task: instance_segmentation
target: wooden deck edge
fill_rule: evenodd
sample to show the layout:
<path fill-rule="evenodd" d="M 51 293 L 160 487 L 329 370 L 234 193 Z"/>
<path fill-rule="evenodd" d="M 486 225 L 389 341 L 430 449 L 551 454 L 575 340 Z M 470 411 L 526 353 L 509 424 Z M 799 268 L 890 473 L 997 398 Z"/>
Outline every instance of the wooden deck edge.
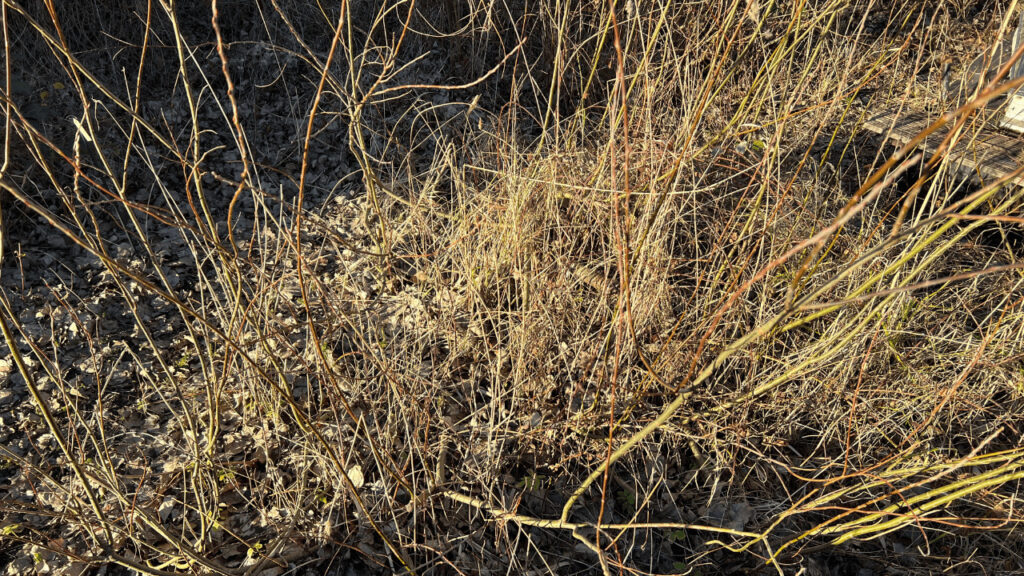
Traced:
<path fill-rule="evenodd" d="M 957 170 L 979 176 L 983 182 L 1004 178 L 1018 169 L 1024 162 L 1024 136 L 998 128 L 990 118 L 994 114 L 985 114 L 967 121 L 962 135 L 948 155 Z M 900 109 L 892 108 L 870 118 L 862 124 L 864 128 L 879 135 L 898 146 L 907 145 L 939 118 L 935 113 L 909 111 L 901 113 Z M 948 134 L 951 127 L 939 130 L 925 139 L 919 147 L 929 154 L 935 154 Z M 1013 183 L 1024 187 L 1024 178 L 1018 178 Z"/>

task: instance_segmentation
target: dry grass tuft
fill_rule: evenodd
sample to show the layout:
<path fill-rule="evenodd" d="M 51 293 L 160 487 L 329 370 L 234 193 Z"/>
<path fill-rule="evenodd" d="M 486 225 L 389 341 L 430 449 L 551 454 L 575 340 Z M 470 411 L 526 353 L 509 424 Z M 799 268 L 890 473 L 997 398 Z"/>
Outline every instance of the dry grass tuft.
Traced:
<path fill-rule="evenodd" d="M 890 106 L 938 112 L 933 129 L 969 141 L 977 136 L 977 105 L 1004 87 L 983 90 L 957 111 L 943 95 L 945 63 L 955 69 L 1011 30 L 1018 3 L 735 0 L 508 4 L 440 1 L 323 4 L 284 1 L 31 3 L 3 0 L 5 145 L 0 322 L 9 355 L 0 361 L 0 557 L 10 573 L 80 574 L 111 565 L 146 574 L 551 573 L 1011 573 L 1023 569 L 1019 538 L 1024 355 L 1021 187 L 958 173 L 951 157 L 893 149 L 862 128 L 865 119 Z"/>

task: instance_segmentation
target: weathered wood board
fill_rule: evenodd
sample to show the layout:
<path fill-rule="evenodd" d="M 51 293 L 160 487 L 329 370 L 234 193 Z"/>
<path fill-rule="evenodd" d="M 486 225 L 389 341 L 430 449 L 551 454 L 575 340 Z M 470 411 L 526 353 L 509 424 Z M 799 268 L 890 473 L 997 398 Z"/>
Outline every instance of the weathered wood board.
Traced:
<path fill-rule="evenodd" d="M 997 126 L 1006 105 L 1006 98 L 997 98 L 970 119 L 949 154 L 953 168 L 976 175 L 986 182 L 1004 177 L 1018 170 L 1024 162 L 1024 135 Z M 1010 34 L 976 56 L 957 78 L 943 80 L 945 88 L 944 95 L 949 100 L 947 106 L 950 110 L 967 100 L 979 86 L 993 80 L 997 72 L 1011 60 L 1015 50 L 1013 34 Z M 938 112 L 917 112 L 892 108 L 870 118 L 864 124 L 864 128 L 882 135 L 897 146 L 902 146 L 922 132 L 940 117 Z M 930 155 L 936 153 L 954 125 L 948 123 L 926 139 L 920 148 Z M 1024 177 L 1015 179 L 1017 186 L 1024 187 Z"/>
<path fill-rule="evenodd" d="M 965 126 L 957 143 L 948 155 L 956 169 L 976 175 L 984 182 L 1000 179 L 1016 171 L 1024 162 L 1024 136 L 999 127 L 998 120 L 1002 117 L 1005 100 L 1001 98 L 993 101 L 984 109 L 973 115 Z M 971 96 L 980 83 L 988 83 L 1012 56 L 1014 49 L 1012 36 L 1008 36 L 971 61 L 958 79 L 951 79 L 946 91 L 951 109 Z M 879 134 L 897 146 L 906 145 L 939 118 L 938 112 L 926 112 L 895 108 L 890 108 L 868 119 L 863 127 Z M 948 123 L 926 139 L 919 147 L 928 154 L 934 154 L 954 126 Z M 1024 177 L 1014 181 L 1018 186 L 1024 186 Z"/>
<path fill-rule="evenodd" d="M 987 110 L 970 119 L 965 125 L 959 140 L 948 154 L 953 166 L 961 171 L 973 173 L 986 182 L 1002 178 L 1016 171 L 1024 162 L 1024 136 L 999 128 L 993 120 L 999 112 Z M 863 126 L 871 131 L 880 134 L 895 145 L 902 146 L 914 139 L 939 117 L 934 113 L 901 111 L 897 109 L 891 109 L 868 119 Z M 952 128 L 953 124 L 947 124 L 928 137 L 919 147 L 929 154 L 935 153 Z M 1018 178 L 1014 183 L 1024 187 L 1024 178 Z"/>

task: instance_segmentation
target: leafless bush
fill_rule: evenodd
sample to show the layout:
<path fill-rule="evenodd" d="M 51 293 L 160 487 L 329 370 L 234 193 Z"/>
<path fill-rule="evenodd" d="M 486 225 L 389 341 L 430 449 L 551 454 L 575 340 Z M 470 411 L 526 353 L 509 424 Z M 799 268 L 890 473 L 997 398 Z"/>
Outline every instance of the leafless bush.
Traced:
<path fill-rule="evenodd" d="M 1022 381 L 1021 192 L 1010 181 L 970 183 L 944 158 L 891 149 L 861 128 L 865 118 L 887 106 L 940 110 L 938 69 L 949 47 L 991 43 L 1006 32 L 1013 8 L 938 2 L 773 1 L 500 3 L 437 1 L 323 4 L 287 1 L 28 3 L 4 0 L 4 232 L 0 317 L 9 355 L 3 362 L 0 527 L 10 571 L 81 572 L 111 563 L 144 573 L 264 574 L 365 572 L 488 573 L 791 571 L 843 561 L 874 572 L 886 568 L 878 550 L 907 552 L 891 561 L 905 571 L 963 570 L 965 558 L 994 570 L 1019 570 L 1018 495 L 1024 460 L 1019 443 Z M 932 126 L 946 132 L 977 110 L 970 102 Z"/>

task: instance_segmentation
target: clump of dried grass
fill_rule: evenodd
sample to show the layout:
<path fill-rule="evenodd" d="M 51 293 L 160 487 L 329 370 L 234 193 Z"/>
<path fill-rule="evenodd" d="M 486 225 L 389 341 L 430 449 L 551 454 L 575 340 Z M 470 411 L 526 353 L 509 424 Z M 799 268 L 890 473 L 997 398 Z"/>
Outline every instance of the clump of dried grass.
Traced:
<path fill-rule="evenodd" d="M 590 566 L 647 573 L 769 561 L 777 567 L 814 561 L 822 544 L 873 546 L 887 534 L 904 546 L 956 536 L 917 560 L 922 570 L 1000 546 L 977 538 L 987 530 L 1006 535 L 1016 519 L 1022 326 L 1019 250 L 992 227 L 1019 224 L 1020 192 L 1003 182 L 968 188 L 945 163 L 917 180 L 911 149 L 893 152 L 860 132 L 860 121 L 883 105 L 931 101 L 936 78 L 919 73 L 941 54 L 918 51 L 959 25 L 948 2 L 920 12 L 915 4 L 710 2 L 607 5 L 550 4 L 537 11 L 476 3 L 379 3 L 317 12 L 295 3 L 257 3 L 268 67 L 284 81 L 264 96 L 275 75 L 247 77 L 225 36 L 246 38 L 219 14 L 205 46 L 167 5 L 138 5 L 160 49 L 179 112 L 154 116 L 140 106 L 148 64 L 136 44 L 137 69 L 124 89 L 88 73 L 95 63 L 61 39 L 62 13 L 51 23 L 7 0 L 6 17 L 71 73 L 63 79 L 90 103 L 72 144 L 27 187 L 3 181 L 25 211 L 99 261 L 106 283 L 85 288 L 110 294 L 134 343 L 121 397 L 109 397 L 102 379 L 86 394 L 60 365 L 73 341 L 33 347 L 35 333 L 5 294 L 2 322 L 9 349 L 40 414 L 24 433 L 56 439 L 49 452 L 4 453 L 44 494 L 4 520 L 9 539 L 84 564 L 116 563 L 152 574 L 174 569 L 236 574 L 303 566 L 302 551 L 331 550 L 309 562 L 326 567 L 334 557 L 394 571 L 483 571 Z M 132 451 L 133 426 L 162 439 L 156 453 Z M 281 98 L 293 114 L 278 133 L 267 101 Z M 977 33 L 990 36 L 1009 15 L 989 8 Z M 100 348 L 115 335 L 96 330 L 85 330 Z M 29 135 L 24 117 L 11 112 L 8 123 Z M 119 364 L 97 356 L 103 374 Z"/>

